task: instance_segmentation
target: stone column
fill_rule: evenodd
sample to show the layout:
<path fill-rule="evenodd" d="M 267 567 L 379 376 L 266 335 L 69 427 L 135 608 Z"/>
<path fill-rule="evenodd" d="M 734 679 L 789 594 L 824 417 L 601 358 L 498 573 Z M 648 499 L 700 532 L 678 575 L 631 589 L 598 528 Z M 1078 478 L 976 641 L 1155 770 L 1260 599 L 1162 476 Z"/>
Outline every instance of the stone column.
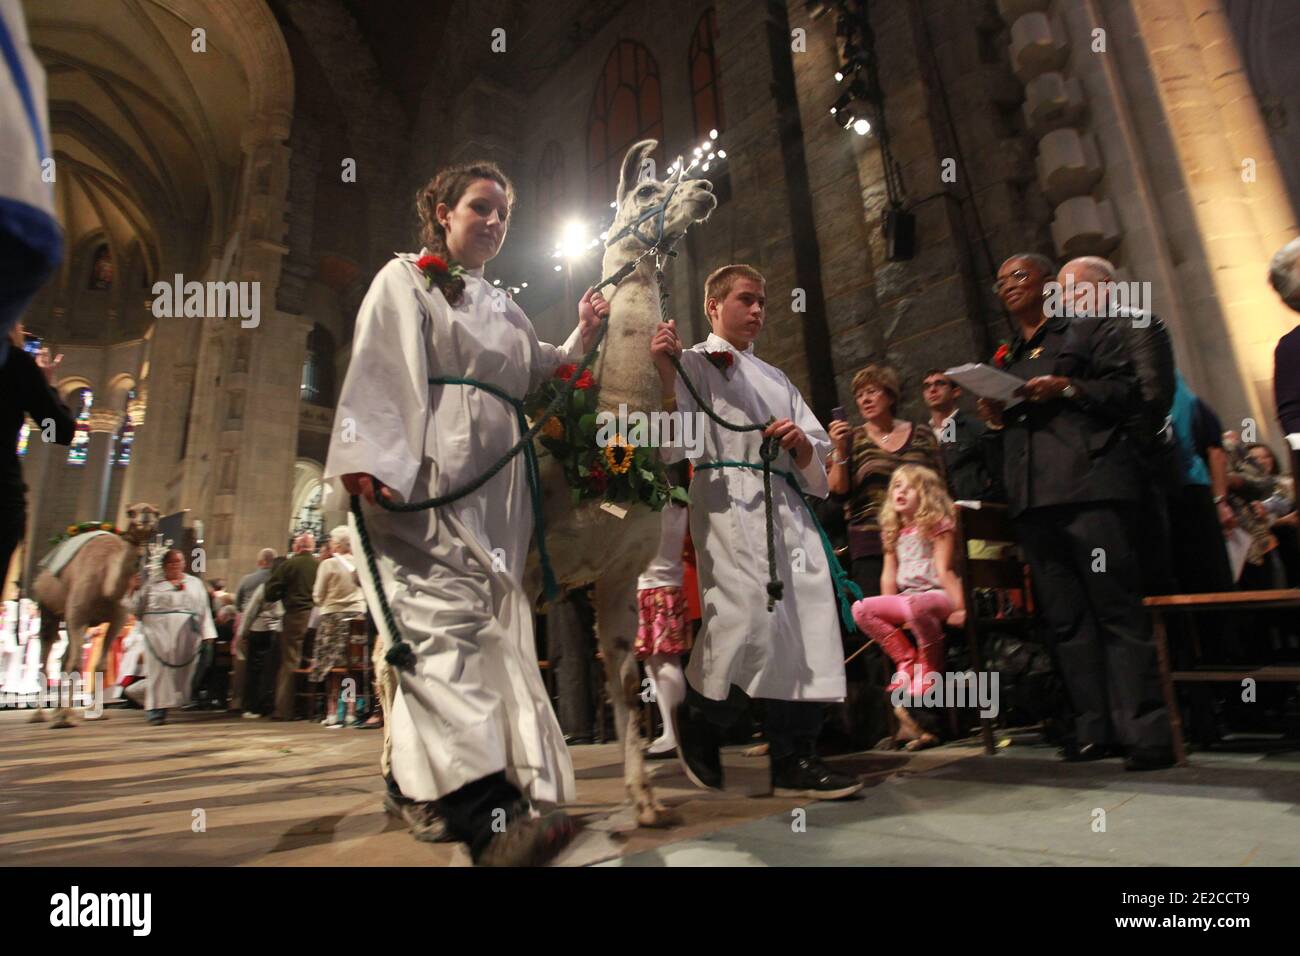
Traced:
<path fill-rule="evenodd" d="M 114 437 L 122 421 L 122 413 L 113 410 L 92 408 L 88 419 L 89 441 L 82 483 L 79 491 L 76 521 L 105 521 L 105 511 L 115 452 Z"/>
<path fill-rule="evenodd" d="M 1234 372 L 1190 384 L 1216 406 L 1225 427 L 1240 428 L 1243 417 L 1254 418 L 1262 436 L 1276 431 L 1272 392 L 1272 352 L 1278 338 L 1292 327 L 1294 317 L 1280 304 L 1265 279 L 1269 256 L 1295 229 L 1296 220 L 1255 100 L 1250 92 L 1231 30 L 1218 0 L 1185 0 L 1179 3 L 1133 0 L 1132 7 L 1161 109 L 1156 119 L 1167 128 L 1177 162 L 1180 188 L 1166 182 L 1162 201 L 1175 232 L 1191 233 L 1196 242 L 1183 246 L 1178 278 L 1187 291 L 1188 308 L 1198 325 L 1198 345 L 1205 354 L 1221 355 L 1220 369 Z"/>

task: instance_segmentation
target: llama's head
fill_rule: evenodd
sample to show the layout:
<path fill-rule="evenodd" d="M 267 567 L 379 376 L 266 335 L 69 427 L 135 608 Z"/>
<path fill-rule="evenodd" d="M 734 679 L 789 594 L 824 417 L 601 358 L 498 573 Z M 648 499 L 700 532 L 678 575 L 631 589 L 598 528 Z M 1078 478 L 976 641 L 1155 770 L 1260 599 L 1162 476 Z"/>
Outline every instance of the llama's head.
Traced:
<path fill-rule="evenodd" d="M 160 513 L 156 507 L 150 504 L 142 502 L 129 506 L 126 512 L 129 526 L 125 529 L 124 536 L 139 544 L 152 538 L 156 530 Z"/>
<path fill-rule="evenodd" d="M 657 241 L 667 246 L 683 235 L 688 227 L 707 218 L 717 204 L 710 181 L 702 179 L 684 179 L 684 169 L 665 180 L 657 179 L 649 155 L 657 146 L 656 140 L 643 140 L 633 145 L 626 154 L 621 170 L 617 199 L 618 205 L 617 214 L 609 231 L 610 245 L 625 248 L 628 253 L 636 254 Z"/>

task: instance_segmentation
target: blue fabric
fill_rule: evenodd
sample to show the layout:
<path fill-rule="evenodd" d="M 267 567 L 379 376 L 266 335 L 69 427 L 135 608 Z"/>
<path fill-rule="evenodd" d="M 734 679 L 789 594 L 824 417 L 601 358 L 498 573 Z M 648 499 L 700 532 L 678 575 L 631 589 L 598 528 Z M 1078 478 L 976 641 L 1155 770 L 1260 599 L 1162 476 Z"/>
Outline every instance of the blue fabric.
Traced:
<path fill-rule="evenodd" d="M 1179 459 L 1184 485 L 1211 486 L 1211 481 L 1207 466 L 1197 449 L 1193 434 L 1193 419 L 1197 398 L 1187 386 L 1180 373 L 1175 372 L 1176 388 L 1170 414 L 1177 442 Z"/>

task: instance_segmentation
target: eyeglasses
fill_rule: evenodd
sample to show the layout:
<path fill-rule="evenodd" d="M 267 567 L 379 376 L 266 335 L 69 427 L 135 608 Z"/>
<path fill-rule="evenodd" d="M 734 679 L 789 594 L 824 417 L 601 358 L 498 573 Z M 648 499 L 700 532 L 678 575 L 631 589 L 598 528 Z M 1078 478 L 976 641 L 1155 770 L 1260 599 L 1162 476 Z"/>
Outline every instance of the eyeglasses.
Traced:
<path fill-rule="evenodd" d="M 1008 276 L 999 278 L 990 288 L 996 294 L 1000 294 L 1007 285 L 1011 284 L 1020 285 L 1039 274 L 1032 271 L 1020 269 L 1013 272 Z"/>

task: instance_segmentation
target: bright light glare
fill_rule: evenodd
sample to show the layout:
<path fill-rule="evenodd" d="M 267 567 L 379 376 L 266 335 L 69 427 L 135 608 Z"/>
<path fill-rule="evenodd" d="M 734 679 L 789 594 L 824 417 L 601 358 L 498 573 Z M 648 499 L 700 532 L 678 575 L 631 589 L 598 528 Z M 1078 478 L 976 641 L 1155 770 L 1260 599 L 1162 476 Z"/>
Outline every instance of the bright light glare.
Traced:
<path fill-rule="evenodd" d="M 866 135 L 871 129 L 870 123 L 866 119 L 858 118 L 853 124 L 853 130 L 859 135 Z"/>
<path fill-rule="evenodd" d="M 711 129 L 709 133 L 710 139 L 717 139 L 718 135 L 718 129 Z"/>
<path fill-rule="evenodd" d="M 585 224 L 577 220 L 571 220 L 564 225 L 557 244 L 557 248 L 561 256 L 567 258 L 575 258 L 582 255 L 585 250 L 591 244 Z"/>

